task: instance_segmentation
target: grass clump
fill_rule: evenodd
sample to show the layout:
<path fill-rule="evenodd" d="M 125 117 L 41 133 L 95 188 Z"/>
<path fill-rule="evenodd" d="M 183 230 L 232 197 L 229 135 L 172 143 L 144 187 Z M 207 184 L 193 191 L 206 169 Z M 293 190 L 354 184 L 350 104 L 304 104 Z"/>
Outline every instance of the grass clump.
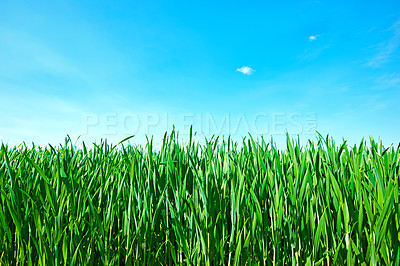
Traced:
<path fill-rule="evenodd" d="M 89 150 L 83 143 L 82 148 L 76 148 L 68 137 L 60 147 L 8 147 L 3 145 L 0 152 L 0 264 L 11 265 L 205 265 L 278 265 L 295 264 L 336 265 L 340 264 L 389 265 L 399 261 L 400 250 L 399 243 L 400 233 L 399 180 L 400 150 L 393 147 L 385 148 L 371 138 L 369 147 L 364 140 L 357 146 L 350 147 L 344 142 L 337 147 L 332 139 L 319 137 L 316 142 L 310 141 L 303 147 L 287 136 L 287 149 L 281 150 L 263 140 L 244 139 L 242 145 L 231 141 L 214 138 L 201 145 L 194 142 L 191 134 L 186 146 L 179 143 L 173 131 L 169 136 L 165 135 L 162 147 L 155 153 L 151 139 L 145 146 L 111 145 L 104 141 Z"/>

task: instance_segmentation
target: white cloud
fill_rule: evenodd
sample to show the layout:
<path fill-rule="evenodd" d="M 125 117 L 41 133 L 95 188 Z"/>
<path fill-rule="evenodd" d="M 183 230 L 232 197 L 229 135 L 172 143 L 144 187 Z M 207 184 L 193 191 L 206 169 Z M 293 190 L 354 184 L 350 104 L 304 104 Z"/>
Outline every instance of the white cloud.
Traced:
<path fill-rule="evenodd" d="M 318 40 L 316 39 L 320 36 L 318 35 L 311 35 L 311 37 L 310 35 L 308 39 L 311 41 Z"/>
<path fill-rule="evenodd" d="M 242 66 L 242 67 L 235 70 L 238 72 L 240 72 L 246 75 L 251 75 L 255 70 L 250 67 L 246 66 Z"/>

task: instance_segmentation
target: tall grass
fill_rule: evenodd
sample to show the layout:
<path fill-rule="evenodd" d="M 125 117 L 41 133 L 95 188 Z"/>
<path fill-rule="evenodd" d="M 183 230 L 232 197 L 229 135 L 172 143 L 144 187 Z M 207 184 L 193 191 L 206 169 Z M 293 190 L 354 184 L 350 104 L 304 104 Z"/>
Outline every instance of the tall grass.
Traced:
<path fill-rule="evenodd" d="M 387 265 L 398 263 L 400 254 L 399 242 L 400 236 L 399 178 L 400 148 L 385 148 L 371 138 L 369 147 L 364 140 L 357 146 L 350 147 L 344 142 L 337 147 L 332 139 L 319 137 L 315 142 L 309 140 L 304 147 L 287 136 L 287 149 L 281 150 L 263 140 L 244 139 L 242 145 L 227 139 L 214 138 L 201 145 L 194 142 L 191 135 L 186 145 L 179 144 L 174 131 L 169 136 L 165 135 L 162 147 L 155 153 L 151 139 L 145 146 L 111 145 L 104 141 L 88 150 L 84 143 L 78 150 L 68 137 L 60 147 L 13 147 L 2 146 L 0 156 L 0 264 L 11 265 L 213 265 L 287 265 L 336 265 L 340 264 Z"/>

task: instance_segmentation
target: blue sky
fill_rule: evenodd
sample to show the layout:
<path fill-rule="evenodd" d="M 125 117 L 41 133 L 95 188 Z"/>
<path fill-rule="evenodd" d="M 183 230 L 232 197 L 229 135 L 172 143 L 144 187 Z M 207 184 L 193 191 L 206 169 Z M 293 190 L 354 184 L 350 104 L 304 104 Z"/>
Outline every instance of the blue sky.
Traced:
<path fill-rule="evenodd" d="M 146 135 L 154 135 L 157 141 L 174 124 L 184 138 L 191 123 L 199 137 L 230 134 L 238 140 L 249 132 L 255 135 L 273 136 L 279 143 L 286 131 L 303 139 L 315 138 L 315 131 L 334 136 L 339 143 L 343 137 L 354 143 L 364 138 L 381 136 L 385 145 L 400 143 L 400 108 L 398 104 L 400 93 L 400 1 L 394 1 L 111 1 L 2 1 L 0 6 L 0 140 L 12 145 L 25 141 L 44 145 L 61 143 L 66 135 L 88 141 L 107 138 L 114 142 L 136 133 L 136 143 L 144 141 Z"/>

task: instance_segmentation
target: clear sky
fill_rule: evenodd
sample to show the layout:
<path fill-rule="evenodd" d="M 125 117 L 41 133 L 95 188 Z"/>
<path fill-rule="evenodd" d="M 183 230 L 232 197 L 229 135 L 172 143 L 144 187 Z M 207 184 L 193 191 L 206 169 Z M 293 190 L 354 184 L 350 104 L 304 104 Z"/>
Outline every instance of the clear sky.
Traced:
<path fill-rule="evenodd" d="M 384 144 L 399 144 L 400 138 L 400 1 L 154 1 L 33 1 L 1 0 L 0 6 L 0 140 L 12 145 L 25 141 L 44 145 L 48 143 L 59 144 L 68 133 L 74 139 L 91 141 L 107 138 L 114 142 L 135 133 L 137 143 L 143 141 L 145 135 L 154 135 L 157 141 L 174 124 L 184 138 L 191 123 L 200 137 L 229 134 L 238 139 L 250 132 L 254 135 L 272 136 L 279 142 L 286 131 L 303 139 L 315 138 L 315 131 L 334 136 L 338 143 L 343 137 L 357 143 L 363 137 L 382 137 Z"/>

